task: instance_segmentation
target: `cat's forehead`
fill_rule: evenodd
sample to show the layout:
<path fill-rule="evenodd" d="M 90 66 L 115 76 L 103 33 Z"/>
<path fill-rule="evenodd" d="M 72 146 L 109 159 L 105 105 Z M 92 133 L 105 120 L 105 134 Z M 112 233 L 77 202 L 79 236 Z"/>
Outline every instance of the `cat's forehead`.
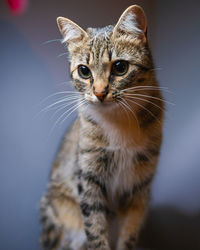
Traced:
<path fill-rule="evenodd" d="M 110 38 L 112 34 L 113 26 L 106 26 L 108 27 L 101 28 L 95 29 L 97 28 L 89 28 L 88 27 L 87 32 L 89 36 L 89 48 L 88 46 L 89 52 L 89 57 L 88 64 L 93 65 L 94 68 L 98 68 L 98 69 L 104 65 L 102 64 L 109 62 L 110 58 L 111 49 L 111 45 Z"/>
<path fill-rule="evenodd" d="M 134 55 L 137 55 L 138 49 L 138 44 L 135 44 L 134 39 L 131 40 L 127 37 L 122 37 L 115 39 L 112 38 L 113 30 L 114 26 L 110 25 L 102 28 L 88 28 L 86 31 L 88 35 L 88 39 L 87 42 L 82 44 L 76 51 L 76 53 L 72 54 L 72 61 L 75 68 L 78 64 L 84 64 L 89 65 L 91 69 L 93 69 L 99 73 L 103 73 L 106 67 L 111 61 L 122 60 L 126 60 L 128 61 L 132 59 Z"/>
<path fill-rule="evenodd" d="M 113 25 L 109 25 L 101 28 L 87 28 L 87 30 L 86 31 L 90 38 L 93 39 L 97 38 L 100 39 L 108 37 L 110 37 L 112 33 L 114 27 Z"/>

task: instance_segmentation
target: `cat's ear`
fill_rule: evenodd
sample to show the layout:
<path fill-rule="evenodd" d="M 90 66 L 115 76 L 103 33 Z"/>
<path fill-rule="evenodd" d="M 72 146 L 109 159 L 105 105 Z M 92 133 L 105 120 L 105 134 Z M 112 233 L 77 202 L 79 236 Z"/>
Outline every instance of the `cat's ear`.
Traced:
<path fill-rule="evenodd" d="M 78 42 L 82 40 L 86 37 L 87 37 L 87 33 L 80 27 L 75 23 L 68 19 L 63 17 L 58 17 L 57 19 L 57 23 L 60 31 L 63 37 L 63 43 Z"/>
<path fill-rule="evenodd" d="M 114 28 L 113 33 L 114 36 L 119 36 L 123 34 L 132 34 L 137 35 L 142 38 L 145 38 L 146 28 L 146 18 L 145 14 L 143 10 L 140 6 L 136 5 L 133 5 L 129 7 L 124 11 L 119 20 Z"/>

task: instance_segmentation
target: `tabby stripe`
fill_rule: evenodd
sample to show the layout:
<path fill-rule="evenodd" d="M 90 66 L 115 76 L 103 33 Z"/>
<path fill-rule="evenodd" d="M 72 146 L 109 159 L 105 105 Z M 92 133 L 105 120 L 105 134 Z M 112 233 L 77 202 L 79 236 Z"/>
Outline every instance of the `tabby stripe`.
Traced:
<path fill-rule="evenodd" d="M 87 226 L 89 229 L 92 225 L 93 224 L 89 222 L 85 222 L 84 224 L 86 228 Z"/>
<path fill-rule="evenodd" d="M 85 82 L 81 81 L 78 79 L 73 79 L 74 81 L 74 85 L 77 90 L 81 92 L 84 92 L 85 90 Z"/>
<path fill-rule="evenodd" d="M 135 242 L 133 242 L 127 241 L 126 243 L 125 241 L 126 249 L 132 250 L 134 246 Z"/>
<path fill-rule="evenodd" d="M 52 224 L 51 223 L 48 227 L 47 226 L 45 230 L 47 233 L 48 235 L 51 231 L 55 230 L 55 226 Z"/>
<path fill-rule="evenodd" d="M 112 51 L 110 50 L 108 50 L 109 61 L 113 60 L 112 59 Z"/>
<path fill-rule="evenodd" d="M 90 217 L 91 212 L 99 212 L 108 213 L 108 208 L 104 205 L 102 203 L 96 202 L 95 203 L 91 205 L 85 202 L 81 202 L 80 204 L 81 210 L 84 216 L 88 217 L 89 215 Z"/>
<path fill-rule="evenodd" d="M 91 233 L 86 229 L 85 232 L 87 236 L 87 238 L 89 241 L 93 241 L 98 239 L 100 237 L 98 235 L 94 235 Z"/>
<path fill-rule="evenodd" d="M 149 161 L 151 157 L 158 156 L 160 151 L 159 150 L 159 149 L 154 148 L 150 148 L 146 150 L 145 153 L 138 152 L 133 158 L 133 162 L 134 161 L 141 163 L 144 163 Z"/>
<path fill-rule="evenodd" d="M 51 249 L 55 248 L 58 244 L 60 240 L 61 233 L 60 231 L 48 232 L 44 231 L 45 235 L 46 234 L 44 238 L 42 239 L 42 243 L 46 250 L 47 249 Z"/>
<path fill-rule="evenodd" d="M 84 173 L 83 172 L 82 177 L 89 182 L 91 182 L 95 184 L 100 187 L 102 193 L 106 198 L 107 194 L 105 184 L 100 181 L 97 176 L 95 176 L 90 173 Z"/>
<path fill-rule="evenodd" d="M 91 87 L 94 81 L 93 77 L 91 75 L 90 80 L 90 85 Z"/>
<path fill-rule="evenodd" d="M 97 123 L 93 120 L 88 117 L 84 117 L 84 119 L 94 125 L 97 125 Z"/>
<path fill-rule="evenodd" d="M 132 191 L 132 195 L 133 195 L 141 191 L 147 186 L 150 184 L 153 178 L 153 175 L 149 175 L 151 176 L 148 176 L 145 180 L 138 184 L 133 187 Z"/>
<path fill-rule="evenodd" d="M 145 78 L 140 78 L 136 80 L 138 81 L 137 82 L 141 83 L 142 82 L 146 80 Z"/>
<path fill-rule="evenodd" d="M 158 121 L 161 116 L 162 112 L 162 110 L 156 107 L 152 106 L 152 104 L 150 103 L 144 106 L 146 109 L 141 108 L 138 113 L 137 116 L 139 118 L 140 122 L 140 127 L 143 127 L 144 128 L 156 121 Z M 152 113 L 150 113 L 146 110 L 148 110 Z"/>
<path fill-rule="evenodd" d="M 80 149 L 80 153 L 82 154 L 87 153 L 91 153 L 100 152 L 104 150 L 102 147 L 98 147 L 100 148 L 94 148 L 84 149 Z"/>
<path fill-rule="evenodd" d="M 130 236 L 128 240 L 125 242 L 126 248 L 131 250 L 131 248 L 132 250 L 136 242 L 136 239 L 135 234 L 134 236 Z"/>
<path fill-rule="evenodd" d="M 110 152 L 112 153 L 106 152 L 105 149 L 102 153 L 96 160 L 97 163 L 102 164 L 102 168 L 103 166 L 105 167 L 109 167 L 109 165 L 110 165 L 113 158 L 114 153 Z"/>
<path fill-rule="evenodd" d="M 141 153 L 137 153 L 135 157 L 134 156 L 134 160 L 136 160 L 138 162 L 148 162 L 149 160 L 149 158 L 145 155 L 147 154 Z"/>
<path fill-rule="evenodd" d="M 114 75 L 111 73 L 109 76 L 108 80 L 110 84 L 113 84 L 114 80 Z"/>
<path fill-rule="evenodd" d="M 78 188 L 78 192 L 80 195 L 83 191 L 83 186 L 79 183 L 77 187 Z"/>
<path fill-rule="evenodd" d="M 55 249 L 53 248 L 57 247 L 58 244 L 60 240 L 60 236 L 56 237 L 52 242 L 51 245 L 51 249 Z"/>
<path fill-rule="evenodd" d="M 148 71 L 152 70 L 152 68 L 146 67 L 143 65 L 137 64 L 133 64 L 136 66 L 140 68 L 140 70 L 145 72 Z"/>
<path fill-rule="evenodd" d="M 40 219 L 41 222 L 44 223 L 48 220 L 48 218 L 45 214 L 45 216 L 42 216 Z"/>
<path fill-rule="evenodd" d="M 160 149 L 158 148 L 152 148 L 154 147 L 148 149 L 148 153 L 153 156 L 158 156 L 160 153 Z"/>
<path fill-rule="evenodd" d="M 145 180 L 140 183 L 133 186 L 132 190 L 124 192 L 122 196 L 121 194 L 119 201 L 120 209 L 122 209 L 122 210 L 127 207 L 130 201 L 131 197 L 143 190 L 147 185 L 151 183 L 153 176 L 150 176 L 145 179 Z"/>
<path fill-rule="evenodd" d="M 106 244 L 102 241 L 100 241 L 94 245 L 95 249 L 97 249 L 101 247 L 103 245 L 104 245 Z"/>
<path fill-rule="evenodd" d="M 90 58 L 90 53 L 88 53 L 86 60 L 86 61 L 89 66 Z"/>

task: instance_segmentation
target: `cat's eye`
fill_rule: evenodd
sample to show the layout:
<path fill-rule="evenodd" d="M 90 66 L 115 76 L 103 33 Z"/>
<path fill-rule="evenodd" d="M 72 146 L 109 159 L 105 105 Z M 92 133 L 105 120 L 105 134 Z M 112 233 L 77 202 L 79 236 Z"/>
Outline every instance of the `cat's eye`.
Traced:
<path fill-rule="evenodd" d="M 117 61 L 113 63 L 112 68 L 112 74 L 116 75 L 117 76 L 121 76 L 127 73 L 129 64 L 128 63 L 127 61 L 121 60 L 119 61 Z"/>
<path fill-rule="evenodd" d="M 89 68 L 87 66 L 83 65 L 79 65 L 78 68 L 78 73 L 81 78 L 86 79 L 90 78 L 91 76 L 91 72 Z"/>

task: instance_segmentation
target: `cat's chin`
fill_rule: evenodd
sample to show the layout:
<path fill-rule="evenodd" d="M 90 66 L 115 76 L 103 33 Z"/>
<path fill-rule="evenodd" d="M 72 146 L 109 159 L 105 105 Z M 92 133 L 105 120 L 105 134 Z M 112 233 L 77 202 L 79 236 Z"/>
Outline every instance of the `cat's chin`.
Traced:
<path fill-rule="evenodd" d="M 100 102 L 98 103 L 90 103 L 84 111 L 86 115 L 89 115 L 92 119 L 96 120 L 97 117 L 97 119 L 103 115 L 105 117 L 109 117 L 113 115 L 114 114 L 119 114 L 120 106 L 115 102 L 106 102 L 100 103 Z"/>
<path fill-rule="evenodd" d="M 120 107 L 119 106 L 116 102 L 113 101 L 111 102 L 106 101 L 106 102 L 91 103 L 89 106 L 94 110 L 102 112 L 107 112 L 115 110 Z"/>

